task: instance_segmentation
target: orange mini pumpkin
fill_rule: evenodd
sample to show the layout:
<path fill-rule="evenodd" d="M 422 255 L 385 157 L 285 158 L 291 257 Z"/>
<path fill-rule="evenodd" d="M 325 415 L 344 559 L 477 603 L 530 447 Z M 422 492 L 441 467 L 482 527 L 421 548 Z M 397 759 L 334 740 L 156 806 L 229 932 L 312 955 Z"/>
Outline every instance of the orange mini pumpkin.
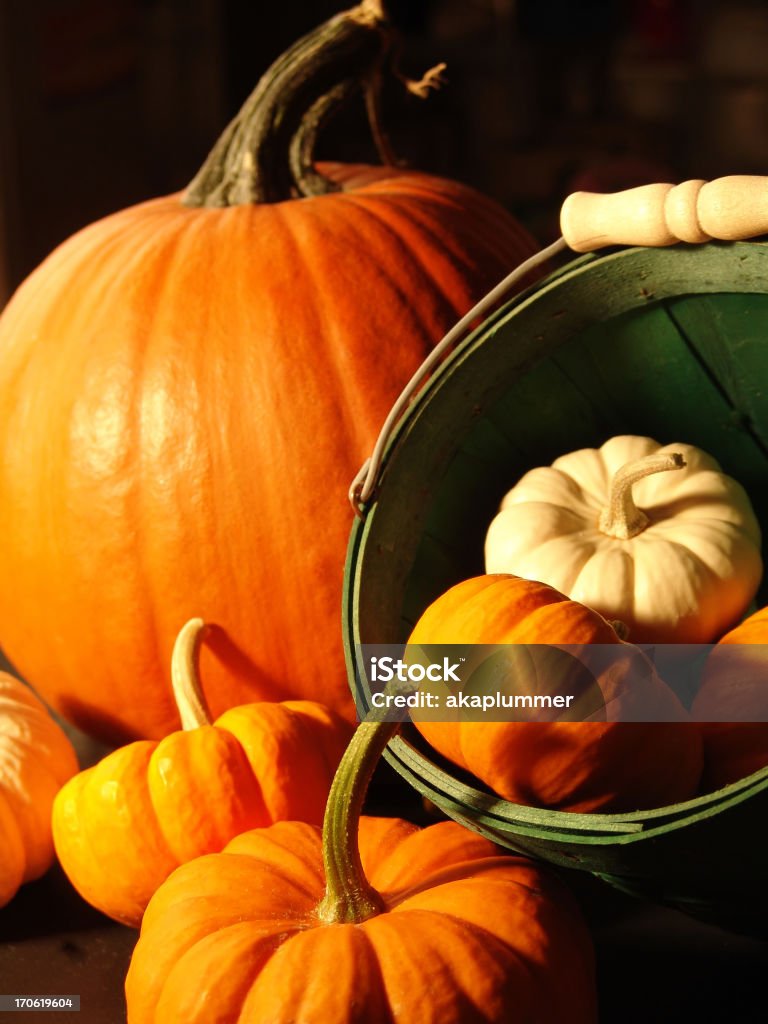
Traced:
<path fill-rule="evenodd" d="M 693 796 L 702 771 L 701 740 L 677 698 L 644 660 L 647 708 L 657 710 L 660 721 L 468 721 L 430 720 L 414 715 L 415 725 L 436 750 L 483 781 L 498 794 L 514 802 L 571 811 L 618 811 L 660 806 Z M 621 644 L 628 658 L 643 658 L 639 650 L 622 642 L 613 627 L 597 613 L 544 584 L 509 575 L 484 575 L 460 583 L 435 600 L 422 615 L 409 638 L 409 645 L 456 644 L 582 645 L 587 644 Z M 619 689 L 603 693 L 609 713 L 611 700 L 622 699 L 623 672 L 632 669 L 631 660 L 608 682 Z"/>
<path fill-rule="evenodd" d="M 710 655 L 704 669 L 701 685 L 692 705 L 692 717 L 699 721 L 704 743 L 705 767 L 703 785 L 705 791 L 719 788 L 743 778 L 768 765 L 768 607 L 756 612 L 724 636 Z"/>
<path fill-rule="evenodd" d="M 364 723 L 358 730 L 334 780 L 323 830 L 290 821 L 237 836 L 222 852 L 182 865 L 158 890 L 148 906 L 126 980 L 128 1024 L 228 1024 L 250 1021 L 274 1024 L 501 1024 L 531 1020 L 539 1024 L 592 1024 L 596 1019 L 592 946 L 587 929 L 564 887 L 542 867 L 521 857 L 501 855 L 489 841 L 450 821 L 422 829 L 398 819 L 359 818 L 366 783 L 393 726 Z"/>
<path fill-rule="evenodd" d="M 125 924 L 137 926 L 152 893 L 178 865 L 201 854 L 221 850 L 232 837 L 247 829 L 290 818 L 320 824 L 332 778 L 352 732 L 347 723 L 321 704 L 309 701 L 251 704 L 230 709 L 211 724 L 200 689 L 194 661 L 204 626 L 198 618 L 187 623 L 179 633 L 172 660 L 173 685 L 184 728 L 159 741 L 137 741 L 106 756 L 102 761 L 71 779 L 58 794 L 53 807 L 53 832 L 57 854 L 71 882 L 86 900 L 103 912 Z"/>
<path fill-rule="evenodd" d="M 0 906 L 5 905 L 15 894 L 21 884 L 39 878 L 50 866 L 55 856 L 51 834 L 51 805 L 58 790 L 78 769 L 77 756 L 67 736 L 27 686 L 3 671 L 0 675 Z"/>
<path fill-rule="evenodd" d="M 529 236 L 504 210 L 466 186 L 394 166 L 313 165 L 314 134 L 340 96 L 373 84 L 392 48 L 393 33 L 380 3 L 367 0 L 301 41 L 271 68 L 215 148 L 186 194 L 153 199 L 94 223 L 61 245 L 21 286 L 0 317 L 0 572 L 15 583 L 0 593 L 0 641 L 15 665 L 69 721 L 110 742 L 161 737 L 179 725 L 165 671 L 179 623 L 196 613 L 222 627 L 203 655 L 212 713 L 252 700 L 319 699 L 354 721 L 344 665 L 339 610 L 351 513 L 346 493 L 397 394 L 441 336 L 500 278 L 535 249 Z"/>

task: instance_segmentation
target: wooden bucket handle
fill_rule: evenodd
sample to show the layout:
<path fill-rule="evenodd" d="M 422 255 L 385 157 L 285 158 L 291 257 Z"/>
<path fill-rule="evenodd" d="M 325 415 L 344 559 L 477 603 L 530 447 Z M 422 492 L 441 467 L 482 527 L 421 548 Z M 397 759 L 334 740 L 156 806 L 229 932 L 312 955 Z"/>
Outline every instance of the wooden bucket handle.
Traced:
<path fill-rule="evenodd" d="M 561 208 L 560 223 L 562 235 L 569 247 L 576 252 L 586 252 L 612 245 L 660 247 L 682 242 L 698 244 L 714 239 L 728 241 L 748 239 L 768 232 L 768 176 L 732 175 L 711 181 L 689 180 L 677 185 L 666 183 L 650 184 L 611 194 L 576 192 L 567 197 Z"/>

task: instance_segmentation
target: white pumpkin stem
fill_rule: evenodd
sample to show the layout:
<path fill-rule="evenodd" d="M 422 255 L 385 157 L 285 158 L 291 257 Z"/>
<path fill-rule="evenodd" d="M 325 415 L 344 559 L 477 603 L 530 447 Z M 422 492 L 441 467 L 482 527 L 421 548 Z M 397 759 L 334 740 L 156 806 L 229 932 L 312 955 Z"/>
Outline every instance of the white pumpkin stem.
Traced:
<path fill-rule="evenodd" d="M 619 638 L 619 639 L 624 641 L 628 640 L 630 633 L 629 627 L 622 620 L 608 620 L 610 625 Z"/>
<path fill-rule="evenodd" d="M 197 669 L 200 644 L 207 628 L 203 620 L 199 618 L 193 618 L 182 627 L 177 636 L 171 657 L 171 677 L 174 699 L 179 712 L 183 730 L 190 730 L 211 724 L 211 717 L 202 690 Z"/>
<path fill-rule="evenodd" d="M 649 455 L 626 464 L 615 473 L 611 486 L 608 505 L 602 510 L 599 521 L 599 529 L 608 536 L 624 540 L 630 539 L 641 533 L 650 524 L 649 516 L 635 505 L 632 494 L 632 486 L 642 479 L 655 473 L 682 469 L 686 464 L 683 454 L 676 452 Z"/>

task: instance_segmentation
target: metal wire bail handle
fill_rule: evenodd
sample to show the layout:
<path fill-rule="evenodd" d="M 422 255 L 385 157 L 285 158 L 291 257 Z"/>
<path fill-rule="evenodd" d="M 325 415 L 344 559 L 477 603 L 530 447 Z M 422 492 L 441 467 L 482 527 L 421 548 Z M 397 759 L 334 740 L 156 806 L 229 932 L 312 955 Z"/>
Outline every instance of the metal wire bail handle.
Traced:
<path fill-rule="evenodd" d="M 356 514 L 362 518 L 379 482 L 385 450 L 393 432 L 420 386 L 439 364 L 453 345 L 464 337 L 471 325 L 511 291 L 527 274 L 567 248 L 582 253 L 613 245 L 667 246 L 680 242 L 698 244 L 715 239 L 729 241 L 751 238 L 768 232 L 768 177 L 752 175 L 731 175 L 709 182 L 699 179 L 686 181 L 680 184 L 661 183 L 646 185 L 612 194 L 579 192 L 569 195 L 561 207 L 560 220 L 562 236 L 523 262 L 490 291 L 457 322 L 433 349 L 400 393 L 383 424 L 371 455 L 357 473 L 349 489 L 349 499 Z"/>

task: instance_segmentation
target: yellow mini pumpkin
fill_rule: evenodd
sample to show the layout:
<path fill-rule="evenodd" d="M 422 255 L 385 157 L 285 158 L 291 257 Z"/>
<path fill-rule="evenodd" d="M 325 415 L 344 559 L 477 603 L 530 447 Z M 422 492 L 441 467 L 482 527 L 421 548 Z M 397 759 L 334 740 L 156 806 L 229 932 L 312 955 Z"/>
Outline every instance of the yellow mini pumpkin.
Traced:
<path fill-rule="evenodd" d="M 152 893 L 177 866 L 200 855 L 221 850 L 228 841 L 245 830 L 288 818 L 320 825 L 331 780 L 351 734 L 351 727 L 327 707 L 312 701 L 263 702 L 233 707 L 211 722 L 197 676 L 197 652 L 205 627 L 201 619 L 192 619 L 180 630 L 173 653 L 171 674 L 176 701 L 184 728 L 158 741 L 138 741 L 113 751 L 97 764 L 72 778 L 56 797 L 53 810 L 53 831 L 57 854 L 72 884 L 95 908 L 128 925 L 138 926 Z"/>
<path fill-rule="evenodd" d="M 704 643 L 712 641 L 739 620 L 754 596 L 761 578 L 760 529 L 743 486 L 722 472 L 717 460 L 690 444 L 661 445 L 648 437 L 615 436 L 597 449 L 583 449 L 560 457 L 551 466 L 531 469 L 507 494 L 486 535 L 486 572 L 509 573 L 548 584 L 565 595 L 629 626 L 629 639 L 635 642 Z"/>

